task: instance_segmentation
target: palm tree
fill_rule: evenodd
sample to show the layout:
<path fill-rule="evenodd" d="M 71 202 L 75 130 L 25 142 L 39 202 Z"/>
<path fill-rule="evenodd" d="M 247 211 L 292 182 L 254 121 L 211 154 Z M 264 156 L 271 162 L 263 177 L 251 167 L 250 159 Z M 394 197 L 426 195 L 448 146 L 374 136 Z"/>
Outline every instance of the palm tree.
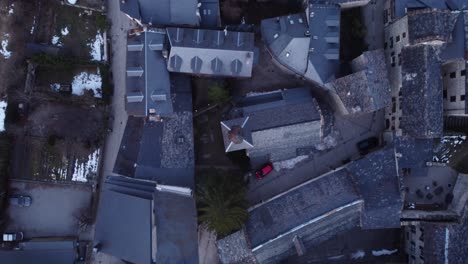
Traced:
<path fill-rule="evenodd" d="M 197 199 L 199 215 L 199 222 L 205 224 L 210 231 L 214 231 L 219 237 L 223 237 L 237 230 L 241 229 L 247 218 L 247 204 L 244 197 L 245 195 L 245 187 L 242 182 L 235 182 L 232 176 L 218 178 L 211 183 L 209 182 L 200 183 L 197 187 Z"/>

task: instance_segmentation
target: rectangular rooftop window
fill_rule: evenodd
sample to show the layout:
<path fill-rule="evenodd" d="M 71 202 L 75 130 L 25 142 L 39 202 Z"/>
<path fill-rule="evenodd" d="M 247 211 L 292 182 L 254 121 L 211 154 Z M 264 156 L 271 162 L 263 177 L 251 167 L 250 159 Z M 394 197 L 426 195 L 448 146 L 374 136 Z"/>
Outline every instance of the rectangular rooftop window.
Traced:
<path fill-rule="evenodd" d="M 451 72 L 450 74 L 450 78 L 456 78 L 456 72 Z"/>
<path fill-rule="evenodd" d="M 399 42 L 400 40 L 400 36 L 398 36 L 400 35 L 396 36 L 396 42 Z"/>
<path fill-rule="evenodd" d="M 461 70 L 460 74 L 461 76 L 465 76 L 466 74 L 466 69 L 462 70 Z"/>
<path fill-rule="evenodd" d="M 450 98 L 450 102 L 455 102 L 456 100 L 456 96 L 451 96 Z"/>
<path fill-rule="evenodd" d="M 465 95 L 460 95 L 460 99 L 461 101 L 465 101 Z"/>

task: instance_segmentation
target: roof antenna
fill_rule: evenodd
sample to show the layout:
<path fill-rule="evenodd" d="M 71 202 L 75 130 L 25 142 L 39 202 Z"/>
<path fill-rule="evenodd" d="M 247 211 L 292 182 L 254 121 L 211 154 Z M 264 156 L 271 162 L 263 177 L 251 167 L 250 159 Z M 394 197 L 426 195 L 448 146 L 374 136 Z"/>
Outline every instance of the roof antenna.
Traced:
<path fill-rule="evenodd" d="M 224 30 L 223 30 L 226 37 L 228 32 L 227 31 L 227 26 L 225 26 Z"/>

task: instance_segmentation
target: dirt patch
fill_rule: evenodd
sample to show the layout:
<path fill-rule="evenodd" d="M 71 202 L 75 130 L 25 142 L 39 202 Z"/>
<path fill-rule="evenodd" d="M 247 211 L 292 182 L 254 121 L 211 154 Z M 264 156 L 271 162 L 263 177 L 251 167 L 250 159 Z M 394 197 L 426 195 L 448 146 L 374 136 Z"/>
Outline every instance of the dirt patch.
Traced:
<path fill-rule="evenodd" d="M 91 108 L 79 107 L 57 104 L 47 103 L 49 104 L 43 104 L 34 109 L 32 113 L 28 118 L 27 130 L 26 134 L 36 137 L 46 137 L 55 136 L 59 138 L 65 138 L 80 142 L 96 141 L 100 142 L 103 138 L 105 123 L 104 118 L 104 114 L 96 108 Z"/>

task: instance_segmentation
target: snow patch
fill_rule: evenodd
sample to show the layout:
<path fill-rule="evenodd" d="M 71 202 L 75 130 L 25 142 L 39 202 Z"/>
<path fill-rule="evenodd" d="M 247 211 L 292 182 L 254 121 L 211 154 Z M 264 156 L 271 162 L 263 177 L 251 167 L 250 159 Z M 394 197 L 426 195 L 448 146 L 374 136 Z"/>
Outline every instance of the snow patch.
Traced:
<path fill-rule="evenodd" d="M 94 97 L 98 98 L 102 98 L 101 88 L 102 86 L 102 80 L 98 67 L 97 72 L 97 74 L 91 74 L 86 72 L 82 72 L 74 77 L 72 84 L 72 94 L 78 95 L 82 95 L 84 94 L 86 90 L 92 90 L 94 93 Z"/>
<path fill-rule="evenodd" d="M 274 167 L 276 171 L 278 171 L 282 169 L 292 169 L 298 163 L 308 158 L 308 155 L 302 155 L 294 158 L 277 162 L 273 162 L 273 167 Z"/>
<path fill-rule="evenodd" d="M 406 81 L 410 81 L 414 79 L 417 75 L 417 73 L 413 73 L 411 74 L 405 74 L 405 76 L 404 76 Z"/>
<path fill-rule="evenodd" d="M 364 258 L 365 254 L 366 255 L 364 251 L 363 250 L 359 250 L 351 254 L 351 258 L 354 259 L 359 259 Z"/>
<path fill-rule="evenodd" d="M 4 125 L 6 114 L 7 102 L 3 100 L 1 100 L 0 103 L 0 132 L 5 131 L 5 125 Z"/>
<path fill-rule="evenodd" d="M 12 52 L 7 49 L 9 42 L 9 34 L 5 34 L 6 39 L 2 40 L 1 43 L 1 47 L 0 54 L 2 54 L 5 59 L 9 59 L 11 57 L 12 53 Z"/>
<path fill-rule="evenodd" d="M 14 14 L 14 3 L 13 3 L 9 6 L 8 15 L 10 15 Z"/>
<path fill-rule="evenodd" d="M 53 45 L 59 46 L 63 46 L 63 45 L 60 40 L 60 37 L 55 35 L 53 36 L 51 41 Z"/>
<path fill-rule="evenodd" d="M 85 182 L 89 181 L 89 179 L 95 177 L 97 173 L 98 169 L 100 153 L 100 149 L 97 149 L 84 160 L 82 161 L 75 161 L 75 165 L 74 170 L 72 177 L 72 181 Z"/>
<path fill-rule="evenodd" d="M 338 143 L 338 142 L 337 138 L 339 137 L 339 133 L 338 131 L 334 131 L 330 133 L 330 134 L 323 138 L 322 142 L 315 145 L 315 148 L 320 151 L 321 151 L 335 147 Z"/>
<path fill-rule="evenodd" d="M 384 249 L 380 249 L 382 250 L 373 250 L 372 252 L 373 256 L 378 256 L 391 255 L 396 253 L 397 251 L 398 253 L 398 249 L 390 250 Z"/>
<path fill-rule="evenodd" d="M 102 51 L 101 47 L 103 46 L 104 42 L 104 40 L 102 36 L 100 31 L 98 29 L 98 31 L 95 38 L 92 42 L 88 43 L 87 44 L 88 48 L 89 46 L 91 50 L 90 53 L 90 55 L 93 61 L 101 61 L 102 59 Z"/>
<path fill-rule="evenodd" d="M 33 22 L 30 32 L 31 36 L 34 32 L 36 23 L 36 16 L 34 16 L 33 21 Z"/>
<path fill-rule="evenodd" d="M 283 91 L 283 89 L 276 89 L 278 90 L 263 92 L 250 92 L 246 94 L 246 97 L 250 97 L 262 95 L 277 93 Z"/>
<path fill-rule="evenodd" d="M 61 32 L 62 36 L 65 36 L 69 34 L 69 32 L 68 27 L 66 27 L 62 29 Z"/>
<path fill-rule="evenodd" d="M 61 85 L 57 83 L 53 83 L 55 84 L 51 84 L 50 87 L 52 91 L 57 92 L 60 90 Z"/>

